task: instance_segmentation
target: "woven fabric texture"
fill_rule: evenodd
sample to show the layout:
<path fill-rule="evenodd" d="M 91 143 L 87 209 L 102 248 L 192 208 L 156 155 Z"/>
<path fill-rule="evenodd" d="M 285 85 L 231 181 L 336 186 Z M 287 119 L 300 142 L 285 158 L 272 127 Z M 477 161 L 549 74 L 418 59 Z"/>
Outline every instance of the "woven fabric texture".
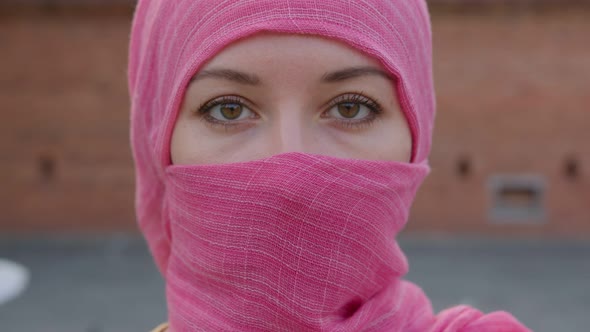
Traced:
<path fill-rule="evenodd" d="M 158 266 L 166 281 L 170 328 L 174 331 L 457 331 L 529 331 L 505 311 L 484 315 L 471 307 L 459 306 L 434 315 L 429 301 L 420 288 L 401 279 L 408 270 L 406 259 L 395 240 L 397 233 L 404 227 L 415 192 L 428 172 L 427 156 L 430 148 L 435 109 L 432 75 L 431 33 L 426 3 L 421 0 L 374 1 L 292 0 L 203 1 L 195 0 L 140 0 L 135 11 L 131 34 L 128 73 L 131 102 L 131 140 L 136 170 L 136 207 L 138 222 Z M 188 83 L 202 65 L 230 43 L 260 32 L 306 34 L 339 40 L 375 59 L 395 78 L 400 104 L 411 129 L 413 143 L 411 163 L 352 160 L 300 153 L 287 153 L 256 161 L 221 165 L 171 165 L 170 156 L 171 133 Z"/>

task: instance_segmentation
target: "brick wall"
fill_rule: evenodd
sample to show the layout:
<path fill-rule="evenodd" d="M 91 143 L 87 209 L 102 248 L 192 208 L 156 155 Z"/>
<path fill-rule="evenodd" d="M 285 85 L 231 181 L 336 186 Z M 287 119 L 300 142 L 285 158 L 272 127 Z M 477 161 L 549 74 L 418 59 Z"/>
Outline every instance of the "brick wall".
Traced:
<path fill-rule="evenodd" d="M 0 123 L 0 208 L 0 228 L 18 230 L 93 229 L 130 229 L 134 227 L 132 190 L 134 185 L 132 162 L 128 145 L 128 98 L 126 84 L 126 54 L 129 20 L 128 16 L 81 16 L 45 15 L 41 13 L 0 19 L 1 58 L 0 97 L 3 119 Z"/>
<path fill-rule="evenodd" d="M 461 232 L 495 234 L 533 234 L 590 235 L 590 127 L 590 45 L 587 41 L 590 28 L 590 11 L 492 13 L 480 12 L 459 13 L 442 10 L 432 13 L 435 44 L 435 74 L 439 109 L 431 162 L 433 170 L 419 194 L 412 213 L 410 231 Z M 128 103 L 125 72 L 130 13 L 123 11 L 86 12 L 41 11 L 23 11 L 0 19 L 0 42 L 2 46 L 0 69 L 0 106 L 4 116 L 0 126 L 0 231 L 130 230 L 135 228 L 133 206 L 133 171 L 128 142 Z M 517 204 L 539 198 L 543 217 L 518 220 L 516 224 L 506 224 L 507 219 L 491 224 L 492 195 L 489 188 L 491 178 L 497 174 L 515 176 L 532 175 L 544 185 L 539 197 L 527 187 L 516 190 Z"/>
<path fill-rule="evenodd" d="M 526 13 L 494 15 L 476 13 L 469 15 L 433 14 L 433 23 L 435 51 L 435 81 L 438 97 L 438 114 L 431 162 L 433 171 L 421 191 L 415 206 L 410 229 L 461 232 L 476 232 L 510 234 L 590 234 L 590 47 L 590 11 L 534 14 Z M 489 211 L 493 206 L 493 197 L 489 190 L 489 182 L 492 176 L 497 175 L 533 175 L 544 181 L 545 191 L 541 199 L 545 217 L 516 220 L 516 224 L 490 223 Z M 497 220 L 502 223 L 510 220 Z"/>

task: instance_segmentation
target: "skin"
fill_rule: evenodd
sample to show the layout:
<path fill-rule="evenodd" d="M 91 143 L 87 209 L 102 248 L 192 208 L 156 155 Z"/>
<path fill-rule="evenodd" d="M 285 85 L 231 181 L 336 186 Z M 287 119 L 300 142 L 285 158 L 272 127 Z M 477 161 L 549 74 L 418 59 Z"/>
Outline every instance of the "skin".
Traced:
<path fill-rule="evenodd" d="M 411 154 L 411 134 L 395 93 L 394 81 L 377 61 L 342 43 L 318 37 L 297 35 L 259 34 L 231 44 L 203 66 L 188 86 L 174 129 L 171 142 L 172 164 L 212 164 L 250 161 L 288 152 L 302 152 L 347 158 L 409 162 Z"/>

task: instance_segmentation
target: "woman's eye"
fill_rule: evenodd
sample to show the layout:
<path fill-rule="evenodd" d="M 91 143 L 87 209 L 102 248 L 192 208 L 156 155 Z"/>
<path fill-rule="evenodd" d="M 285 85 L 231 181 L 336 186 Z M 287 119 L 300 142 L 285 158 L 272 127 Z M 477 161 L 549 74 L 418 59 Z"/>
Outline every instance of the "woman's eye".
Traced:
<path fill-rule="evenodd" d="M 348 119 L 352 119 L 356 118 L 360 114 L 361 118 L 367 115 L 368 111 L 366 106 L 353 102 L 344 102 L 336 105 L 338 116 L 344 118 Z"/>
<path fill-rule="evenodd" d="M 248 119 L 254 119 L 258 117 L 256 113 L 246 106 L 248 102 L 244 99 L 238 96 L 222 96 L 209 101 L 200 106 L 197 111 L 203 121 L 215 127 L 219 125 L 226 128 L 233 127 L 244 124 L 246 123 Z"/>
<path fill-rule="evenodd" d="M 253 114 L 248 108 L 241 104 L 237 103 L 223 103 L 218 105 L 214 106 L 208 110 L 209 116 L 214 119 L 220 121 L 235 121 L 244 119 L 249 117 Z"/>
<path fill-rule="evenodd" d="M 334 118 L 340 120 L 352 120 L 356 121 L 365 119 L 373 115 L 374 111 L 368 106 L 362 104 L 358 102 L 343 102 L 337 104 L 330 109 L 328 111 L 326 115 L 329 117 Z"/>
<path fill-rule="evenodd" d="M 378 102 L 360 93 L 351 93 L 337 96 L 330 104 L 328 110 L 323 113 L 322 117 L 334 120 L 334 123 L 339 126 L 346 129 L 357 129 L 365 128 L 379 118 L 382 112 L 382 108 Z"/>
<path fill-rule="evenodd" d="M 208 112 L 210 117 L 218 121 L 236 121 L 246 119 L 250 117 L 253 113 L 247 107 L 241 104 L 237 103 L 224 103 L 211 107 Z"/>

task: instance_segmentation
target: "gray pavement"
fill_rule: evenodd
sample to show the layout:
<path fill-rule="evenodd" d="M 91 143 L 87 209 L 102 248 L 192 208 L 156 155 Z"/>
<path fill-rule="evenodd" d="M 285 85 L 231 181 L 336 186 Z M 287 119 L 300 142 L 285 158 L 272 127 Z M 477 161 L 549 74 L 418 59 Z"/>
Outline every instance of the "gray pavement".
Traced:
<path fill-rule="evenodd" d="M 4 235 L 0 236 L 0 258 L 10 259 L 26 266 L 31 272 L 30 285 L 20 297 L 0 306 L 0 330 L 15 332 L 107 332 L 147 331 L 166 320 L 163 282 L 154 265 L 141 238 L 135 235 L 113 234 L 109 235 L 33 236 Z M 407 278 L 421 286 L 429 296 L 436 311 L 461 303 L 471 304 L 486 312 L 503 309 L 511 312 L 536 332 L 590 332 L 590 241 L 502 240 L 475 238 L 455 238 L 404 236 L 400 242 L 410 261 L 411 271 Z"/>

